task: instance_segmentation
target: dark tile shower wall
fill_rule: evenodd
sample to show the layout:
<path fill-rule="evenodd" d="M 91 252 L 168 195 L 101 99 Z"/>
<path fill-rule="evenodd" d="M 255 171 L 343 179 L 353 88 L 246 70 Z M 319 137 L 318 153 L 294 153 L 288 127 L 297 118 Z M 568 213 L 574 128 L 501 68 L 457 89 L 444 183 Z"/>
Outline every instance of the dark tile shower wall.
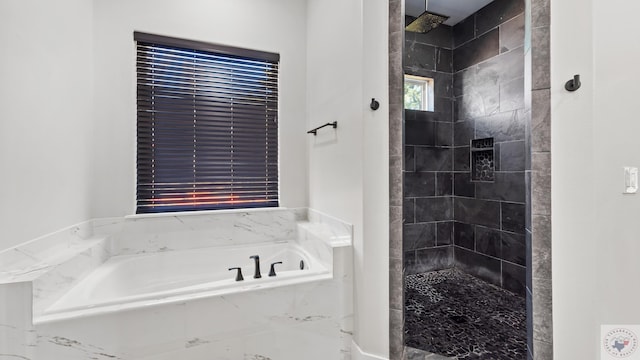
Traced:
<path fill-rule="evenodd" d="M 403 243 L 405 270 L 408 274 L 444 269 L 454 266 L 492 283 L 524 296 L 526 283 L 525 198 L 525 124 L 530 113 L 525 111 L 524 96 L 524 0 L 496 0 L 454 27 L 441 26 L 426 34 L 405 33 L 404 73 L 434 78 L 435 112 L 405 110 L 404 212 L 404 228 Z M 471 165 L 473 139 L 491 138 L 492 148 L 472 153 L 475 159 L 494 166 L 489 176 L 474 176 Z"/>
<path fill-rule="evenodd" d="M 404 223 L 403 246 L 406 272 L 410 274 L 450 268 L 453 264 L 453 174 L 452 122 L 443 121 L 437 112 L 405 110 L 405 158 L 404 181 Z"/>
<path fill-rule="evenodd" d="M 455 98 L 453 131 L 454 135 L 453 145 L 453 214 L 454 262 L 456 267 L 506 289 L 524 296 L 526 283 L 525 200 L 525 126 L 529 113 L 525 111 L 524 88 L 524 0 L 496 0 L 453 27 L 453 94 Z M 470 165 L 472 139 L 493 138 L 494 151 L 481 159 L 493 156 L 494 171 L 489 178 L 493 181 L 473 181 Z"/>
<path fill-rule="evenodd" d="M 404 67 L 405 74 L 427 77 L 434 79 L 434 110 L 436 114 L 430 114 L 440 121 L 449 122 L 453 121 L 453 102 L 454 98 L 453 89 L 453 60 L 452 56 L 453 52 L 453 38 L 452 27 L 442 25 L 425 34 L 421 34 L 409 32 L 405 32 Z"/>
<path fill-rule="evenodd" d="M 405 110 L 404 183 L 404 226 L 403 243 L 405 270 L 407 274 L 411 274 L 453 267 L 453 163 L 453 146 L 454 142 L 453 123 L 453 62 L 452 55 L 453 41 L 452 28 L 448 26 L 441 26 L 426 34 L 405 33 L 404 70 L 405 74 L 434 78 L 434 112 Z"/>

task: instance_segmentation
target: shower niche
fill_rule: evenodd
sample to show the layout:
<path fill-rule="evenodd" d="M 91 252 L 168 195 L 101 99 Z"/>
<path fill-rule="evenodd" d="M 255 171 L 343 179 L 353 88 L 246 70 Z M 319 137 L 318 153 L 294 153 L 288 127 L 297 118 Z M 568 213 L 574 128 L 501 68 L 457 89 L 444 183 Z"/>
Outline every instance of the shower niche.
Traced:
<path fill-rule="evenodd" d="M 494 138 L 483 138 L 481 139 L 475 139 L 471 141 L 471 147 L 470 151 L 471 157 L 471 179 L 475 182 L 494 182 L 495 178 L 495 159 Z"/>

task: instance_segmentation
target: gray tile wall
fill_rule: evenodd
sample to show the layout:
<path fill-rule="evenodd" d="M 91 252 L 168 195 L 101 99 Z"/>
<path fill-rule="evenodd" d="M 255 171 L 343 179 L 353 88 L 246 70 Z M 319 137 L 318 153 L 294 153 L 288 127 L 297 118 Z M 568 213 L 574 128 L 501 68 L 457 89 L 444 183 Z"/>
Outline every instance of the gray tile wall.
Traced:
<path fill-rule="evenodd" d="M 526 0 L 526 27 L 524 53 L 527 65 L 525 76 L 525 119 L 532 119 L 532 124 L 525 122 L 526 136 L 525 149 L 532 149 L 535 159 L 531 159 L 531 151 L 527 151 L 526 161 L 526 199 L 527 295 L 529 359 L 553 360 L 553 351 L 551 278 L 550 175 L 550 85 L 549 50 L 550 0 Z M 403 109 L 402 102 L 403 84 L 404 0 L 389 0 L 389 63 L 390 179 L 390 323 L 389 327 L 390 341 L 389 360 L 403 359 L 404 347 L 403 289 L 404 285 L 402 239 L 402 195 Z M 454 30 L 454 43 L 456 47 L 465 43 L 485 28 L 483 18 L 476 31 L 476 20 L 469 20 Z M 469 197 L 475 187 L 470 185 L 463 175 L 454 174 L 454 191 L 456 196 Z M 499 37 L 501 51 L 507 52 L 516 48 L 512 42 L 512 38 L 519 38 L 516 32 L 504 30 Z M 482 227 L 478 232 L 480 248 L 490 253 L 498 250 L 490 247 L 497 242 Z M 454 140 L 476 135 L 468 135 L 472 128 L 455 122 L 454 127 Z M 537 181 L 531 181 L 534 173 Z M 531 171 L 533 162 L 536 170 Z M 457 152 L 464 155 L 464 149 Z M 532 210 L 533 203 L 536 210 Z"/>
<path fill-rule="evenodd" d="M 404 290 L 403 247 L 403 224 L 402 220 L 403 204 L 403 131 L 403 70 L 404 26 L 404 0 L 389 0 L 389 155 L 390 212 L 389 227 L 389 304 L 389 360 L 399 360 L 403 358 L 404 348 Z"/>
<path fill-rule="evenodd" d="M 454 108 L 454 185 L 453 189 L 454 235 L 454 260 L 455 266 L 492 283 L 521 295 L 525 297 L 526 279 L 525 203 L 526 199 L 525 173 L 526 161 L 526 125 L 529 114 L 526 110 L 524 85 L 525 65 L 524 51 L 525 7 L 524 0 L 497 0 L 453 27 L 453 93 L 455 97 Z M 495 146 L 495 180 L 491 182 L 472 182 L 470 176 L 470 145 L 471 139 L 493 137 Z"/>
<path fill-rule="evenodd" d="M 431 113 L 431 118 L 437 121 L 448 122 L 452 122 L 453 102 L 453 60 L 452 56 L 453 48 L 452 28 L 446 25 L 442 25 L 425 34 L 421 34 L 409 32 L 405 32 L 404 70 L 405 74 L 434 78 L 434 108 L 435 114 Z M 405 134 L 411 134 L 408 130 Z"/>
<path fill-rule="evenodd" d="M 403 217 L 404 222 L 403 243 L 405 270 L 407 274 L 411 274 L 450 268 L 453 264 L 453 150 L 452 146 L 453 134 L 451 120 L 447 121 L 437 112 L 405 110 L 404 182 Z"/>
<path fill-rule="evenodd" d="M 453 267 L 453 123 L 453 89 L 452 28 L 443 25 L 426 34 L 405 32 L 404 64 L 403 69 L 406 74 L 428 77 L 434 79 L 434 112 L 405 110 L 404 124 L 405 132 L 404 155 L 403 242 L 405 273 L 412 274 Z"/>
<path fill-rule="evenodd" d="M 530 123 L 527 129 L 528 143 L 526 182 L 527 186 L 526 235 L 528 252 L 527 263 L 527 307 L 529 359 L 544 360 L 553 360 L 552 291 L 551 252 L 552 247 L 551 218 L 551 158 L 550 63 L 550 0 L 527 0 L 527 10 L 526 14 L 527 28 L 525 47 L 528 79 L 526 104 L 530 110 Z"/>

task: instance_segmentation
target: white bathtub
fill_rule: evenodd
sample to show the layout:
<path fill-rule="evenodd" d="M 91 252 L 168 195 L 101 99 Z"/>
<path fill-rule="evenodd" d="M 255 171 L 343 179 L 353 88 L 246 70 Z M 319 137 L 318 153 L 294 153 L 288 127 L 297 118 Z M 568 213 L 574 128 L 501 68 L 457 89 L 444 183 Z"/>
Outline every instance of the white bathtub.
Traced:
<path fill-rule="evenodd" d="M 263 289 L 331 278 L 331 271 L 312 256 L 295 241 L 280 241 L 267 243 L 170 251 L 146 254 L 114 256 L 84 278 L 53 304 L 35 321 L 39 323 L 125 310 L 240 292 Z M 251 255 L 259 255 L 260 259 L 262 278 L 254 279 L 255 265 Z M 241 267 L 245 281 L 235 281 L 236 271 L 228 271 L 232 267 Z M 269 277 L 270 264 L 279 261 L 283 263 L 276 265 L 276 277 Z M 304 269 L 300 269 L 301 260 L 304 264 Z"/>
<path fill-rule="evenodd" d="M 352 226 L 332 217 L 310 209 L 277 209 L 173 215 L 169 216 L 98 219 L 75 225 L 0 253 L 0 296 L 11 311 L 0 322 L 0 353 L 28 359 L 103 360 L 211 360 L 263 359 L 298 360 L 349 359 L 353 328 L 353 271 Z M 251 255 L 260 255 L 262 279 L 253 279 L 254 264 Z M 270 262 L 282 261 L 275 278 L 268 276 Z M 242 266 L 245 281 L 235 282 L 235 272 L 227 268 Z M 305 270 L 299 270 L 300 259 L 305 261 Z"/>

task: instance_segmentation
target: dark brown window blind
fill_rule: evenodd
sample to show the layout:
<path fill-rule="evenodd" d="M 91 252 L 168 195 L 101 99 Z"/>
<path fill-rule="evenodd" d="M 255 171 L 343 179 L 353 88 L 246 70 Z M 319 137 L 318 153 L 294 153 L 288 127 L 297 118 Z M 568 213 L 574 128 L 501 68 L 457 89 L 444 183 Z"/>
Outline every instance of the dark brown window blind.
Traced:
<path fill-rule="evenodd" d="M 137 213 L 146 213 L 278 206 L 278 76 L 279 54 L 268 53 L 135 32 L 134 37 L 137 47 Z"/>

